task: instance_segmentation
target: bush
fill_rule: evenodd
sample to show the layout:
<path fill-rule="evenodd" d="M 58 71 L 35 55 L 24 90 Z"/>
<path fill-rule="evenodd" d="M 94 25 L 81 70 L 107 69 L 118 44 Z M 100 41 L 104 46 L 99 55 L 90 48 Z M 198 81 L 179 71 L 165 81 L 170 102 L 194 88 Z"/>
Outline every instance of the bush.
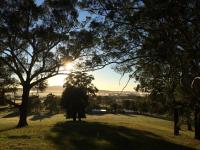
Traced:
<path fill-rule="evenodd" d="M 77 116 L 81 121 L 81 118 L 85 118 L 85 109 L 88 104 L 88 98 L 87 91 L 85 89 L 77 87 L 69 86 L 64 90 L 61 101 L 61 106 L 65 109 L 66 113 L 66 117 L 69 118 L 73 118 L 74 121 L 76 121 Z"/>
<path fill-rule="evenodd" d="M 59 112 L 60 108 L 60 98 L 56 96 L 51 93 L 50 94 L 49 93 L 44 101 L 44 105 L 45 109 L 49 111 L 50 114 L 54 114 Z"/>
<path fill-rule="evenodd" d="M 29 107 L 29 112 L 32 113 L 39 113 L 41 110 L 41 105 L 42 107 L 41 102 L 41 100 L 40 102 L 39 96 L 33 95 L 29 97 L 29 105 L 28 109 Z"/>

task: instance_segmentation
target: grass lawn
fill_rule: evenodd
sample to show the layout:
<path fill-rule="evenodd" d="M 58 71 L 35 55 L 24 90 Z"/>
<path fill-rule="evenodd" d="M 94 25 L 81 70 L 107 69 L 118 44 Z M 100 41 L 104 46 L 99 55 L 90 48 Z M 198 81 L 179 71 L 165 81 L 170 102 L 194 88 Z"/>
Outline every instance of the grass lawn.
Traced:
<path fill-rule="evenodd" d="M 39 116 L 29 116 L 29 126 L 25 128 L 19 129 L 13 128 L 17 125 L 18 117 L 8 117 L 0 118 L 0 150 L 17 150 L 21 149 L 28 150 L 55 150 L 53 149 L 68 150 L 165 150 L 200 149 L 200 141 L 194 140 L 194 133 L 188 131 L 183 127 L 181 131 L 181 136 L 173 137 L 173 123 L 165 120 L 149 117 L 138 115 L 113 115 L 109 114 L 105 115 L 89 115 L 83 122 L 75 122 L 67 121 L 62 113 L 58 115 L 38 117 Z"/>

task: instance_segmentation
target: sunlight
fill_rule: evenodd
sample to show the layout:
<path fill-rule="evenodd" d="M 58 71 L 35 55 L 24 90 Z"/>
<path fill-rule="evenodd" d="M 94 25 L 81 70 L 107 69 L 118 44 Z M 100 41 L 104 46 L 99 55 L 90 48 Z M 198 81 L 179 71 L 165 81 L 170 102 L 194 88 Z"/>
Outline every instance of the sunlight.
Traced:
<path fill-rule="evenodd" d="M 69 62 L 64 65 L 64 69 L 67 71 L 71 71 L 74 67 L 73 63 L 71 62 Z"/>
<path fill-rule="evenodd" d="M 49 86 L 63 86 L 63 85 L 65 81 L 66 75 L 58 75 L 53 77 L 52 77 L 48 79 L 48 82 Z"/>
<path fill-rule="evenodd" d="M 65 81 L 65 79 L 68 73 L 73 72 L 71 71 L 75 68 L 75 64 L 71 62 L 66 62 L 60 69 L 60 73 L 62 73 L 62 75 L 57 75 L 48 79 L 48 84 L 51 86 L 63 86 L 63 85 Z"/>

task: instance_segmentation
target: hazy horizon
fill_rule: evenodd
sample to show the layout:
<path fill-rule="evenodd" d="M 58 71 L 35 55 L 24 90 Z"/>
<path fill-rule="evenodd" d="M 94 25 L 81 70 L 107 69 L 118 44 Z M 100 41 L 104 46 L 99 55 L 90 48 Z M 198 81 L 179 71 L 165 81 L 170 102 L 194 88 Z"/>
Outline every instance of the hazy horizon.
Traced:
<path fill-rule="evenodd" d="M 129 78 L 128 79 L 128 74 L 124 75 L 123 77 L 118 73 L 116 73 L 112 68 L 111 70 L 111 66 L 108 66 L 102 69 L 91 72 L 89 72 L 87 73 L 93 75 L 95 79 L 94 78 L 93 84 L 100 90 L 118 91 L 122 91 L 125 86 L 126 85 Z M 49 86 L 61 86 L 63 85 L 65 81 L 64 81 L 67 76 L 68 75 L 58 75 L 56 76 L 49 79 L 48 78 L 48 82 Z M 128 84 L 124 90 L 125 91 L 135 91 L 134 88 L 135 88 L 137 83 L 136 83 L 133 78 L 132 80 L 130 80 Z"/>

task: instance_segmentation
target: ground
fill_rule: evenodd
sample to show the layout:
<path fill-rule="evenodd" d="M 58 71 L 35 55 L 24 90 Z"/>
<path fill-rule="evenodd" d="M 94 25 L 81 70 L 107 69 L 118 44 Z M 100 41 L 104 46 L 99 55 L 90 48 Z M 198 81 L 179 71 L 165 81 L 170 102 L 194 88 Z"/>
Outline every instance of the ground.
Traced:
<path fill-rule="evenodd" d="M 194 140 L 194 133 L 186 130 L 183 126 L 181 132 L 181 136 L 173 137 L 173 123 L 170 121 L 139 115 L 115 115 L 111 114 L 101 115 L 88 115 L 84 121 L 75 123 L 71 121 L 66 121 L 65 116 L 62 114 L 51 116 L 29 116 L 29 126 L 21 129 L 17 129 L 15 128 L 18 118 L 9 115 L 5 116 L 1 113 L 0 124 L 0 150 L 12 150 L 16 149 L 31 150 L 56 150 L 54 149 L 64 150 L 125 150 L 173 150 L 200 149 L 200 141 Z"/>

